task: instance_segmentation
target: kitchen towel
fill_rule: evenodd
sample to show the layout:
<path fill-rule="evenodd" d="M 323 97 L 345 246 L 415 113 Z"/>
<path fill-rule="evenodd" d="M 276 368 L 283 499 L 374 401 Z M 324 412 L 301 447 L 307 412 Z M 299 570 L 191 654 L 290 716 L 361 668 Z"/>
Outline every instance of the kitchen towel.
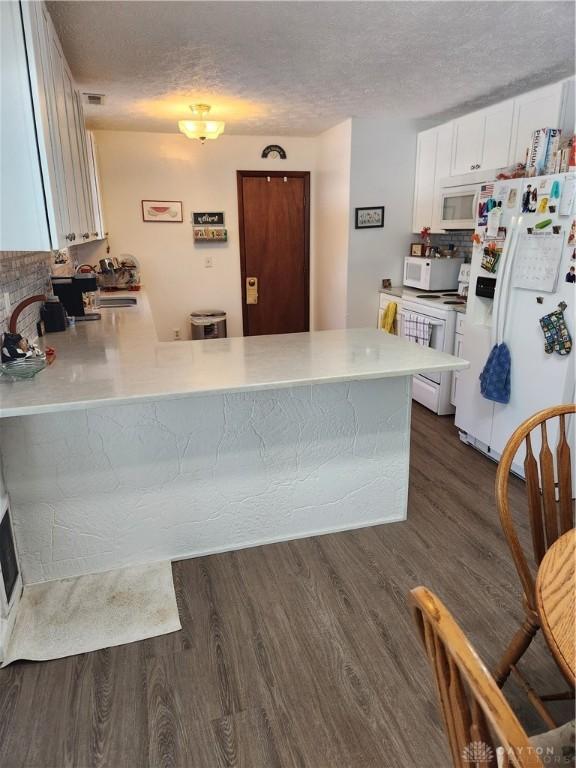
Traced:
<path fill-rule="evenodd" d="M 15 626 L 9 639 L 2 668 L 19 659 L 40 661 L 59 658 L 132 642 L 181 630 L 170 561 L 142 565 L 95 574 L 25 586 L 17 611 Z"/>
<path fill-rule="evenodd" d="M 390 334 L 396 334 L 396 324 L 397 304 L 394 302 L 389 302 L 382 316 L 381 325 L 382 330 Z"/>
<path fill-rule="evenodd" d="M 503 341 L 501 344 L 495 344 L 480 375 L 480 390 L 483 397 L 489 400 L 507 405 L 510 399 L 510 394 L 511 358 L 509 349 Z"/>
<path fill-rule="evenodd" d="M 430 321 L 417 314 L 409 313 L 404 315 L 403 334 L 407 339 L 415 342 L 423 346 L 429 346 L 432 332 L 432 325 Z"/>

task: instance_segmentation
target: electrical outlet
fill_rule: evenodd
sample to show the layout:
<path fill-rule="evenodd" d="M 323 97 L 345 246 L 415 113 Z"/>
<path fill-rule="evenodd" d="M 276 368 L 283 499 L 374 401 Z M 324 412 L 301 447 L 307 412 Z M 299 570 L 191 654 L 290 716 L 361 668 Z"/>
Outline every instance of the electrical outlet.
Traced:
<path fill-rule="evenodd" d="M 177 329 L 173 329 L 173 339 L 176 340 L 181 340 L 180 329 L 176 328 Z"/>
<path fill-rule="evenodd" d="M 212 268 L 213 266 L 213 256 L 211 255 L 207 255 L 204 260 L 204 264 L 205 268 Z"/>

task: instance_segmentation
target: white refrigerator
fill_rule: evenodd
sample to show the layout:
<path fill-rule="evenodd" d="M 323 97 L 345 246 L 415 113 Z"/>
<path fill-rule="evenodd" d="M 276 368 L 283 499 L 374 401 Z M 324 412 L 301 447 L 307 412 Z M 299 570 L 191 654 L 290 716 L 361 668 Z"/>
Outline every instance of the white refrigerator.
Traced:
<path fill-rule="evenodd" d="M 576 172 L 552 176 L 499 181 L 482 187 L 476 232 L 481 241 L 473 247 L 469 292 L 461 356 L 470 362 L 470 368 L 458 374 L 455 421 L 462 439 L 497 460 L 512 433 L 527 418 L 545 407 L 574 401 L 576 357 L 575 320 L 576 283 L 570 281 L 576 266 L 576 232 L 574 196 Z M 492 402 L 481 395 L 479 378 L 494 343 L 504 340 L 511 353 L 510 401 L 506 404 Z M 575 346 L 567 356 L 545 352 L 545 340 L 539 319 L 564 305 L 564 318 Z M 523 446 L 512 469 L 523 476 Z M 495 267 L 489 263 L 500 249 L 500 253 Z M 573 446 L 574 424 L 569 423 L 570 430 Z M 556 445 L 556 435 L 551 434 L 551 446 Z"/>

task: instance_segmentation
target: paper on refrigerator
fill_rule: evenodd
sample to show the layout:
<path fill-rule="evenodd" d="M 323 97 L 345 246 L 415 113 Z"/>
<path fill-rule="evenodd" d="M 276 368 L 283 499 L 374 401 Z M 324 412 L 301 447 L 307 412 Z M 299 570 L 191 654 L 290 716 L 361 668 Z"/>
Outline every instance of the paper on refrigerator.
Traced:
<path fill-rule="evenodd" d="M 549 293 L 556 292 L 560 264 L 562 256 L 564 237 L 562 233 L 544 232 L 531 233 L 526 232 L 519 234 L 512 278 L 512 287 Z"/>

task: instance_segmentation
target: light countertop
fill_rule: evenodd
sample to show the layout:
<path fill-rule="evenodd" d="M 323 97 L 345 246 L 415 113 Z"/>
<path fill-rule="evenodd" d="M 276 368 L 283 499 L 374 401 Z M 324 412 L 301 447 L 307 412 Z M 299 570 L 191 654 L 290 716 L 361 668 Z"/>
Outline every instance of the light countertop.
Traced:
<path fill-rule="evenodd" d="M 194 341 L 158 342 L 146 295 L 143 291 L 123 294 L 138 298 L 137 306 L 122 308 L 101 308 L 102 320 L 79 322 L 65 332 L 46 335 L 42 341 L 56 349 L 57 357 L 53 364 L 29 381 L 8 382 L 0 377 L 0 417 L 64 411 L 101 406 L 191 396 L 201 394 L 284 388 L 300 385 L 412 375 L 419 372 L 458 370 L 469 366 L 464 360 L 420 346 L 375 329 L 352 329 L 281 335 Z"/>

